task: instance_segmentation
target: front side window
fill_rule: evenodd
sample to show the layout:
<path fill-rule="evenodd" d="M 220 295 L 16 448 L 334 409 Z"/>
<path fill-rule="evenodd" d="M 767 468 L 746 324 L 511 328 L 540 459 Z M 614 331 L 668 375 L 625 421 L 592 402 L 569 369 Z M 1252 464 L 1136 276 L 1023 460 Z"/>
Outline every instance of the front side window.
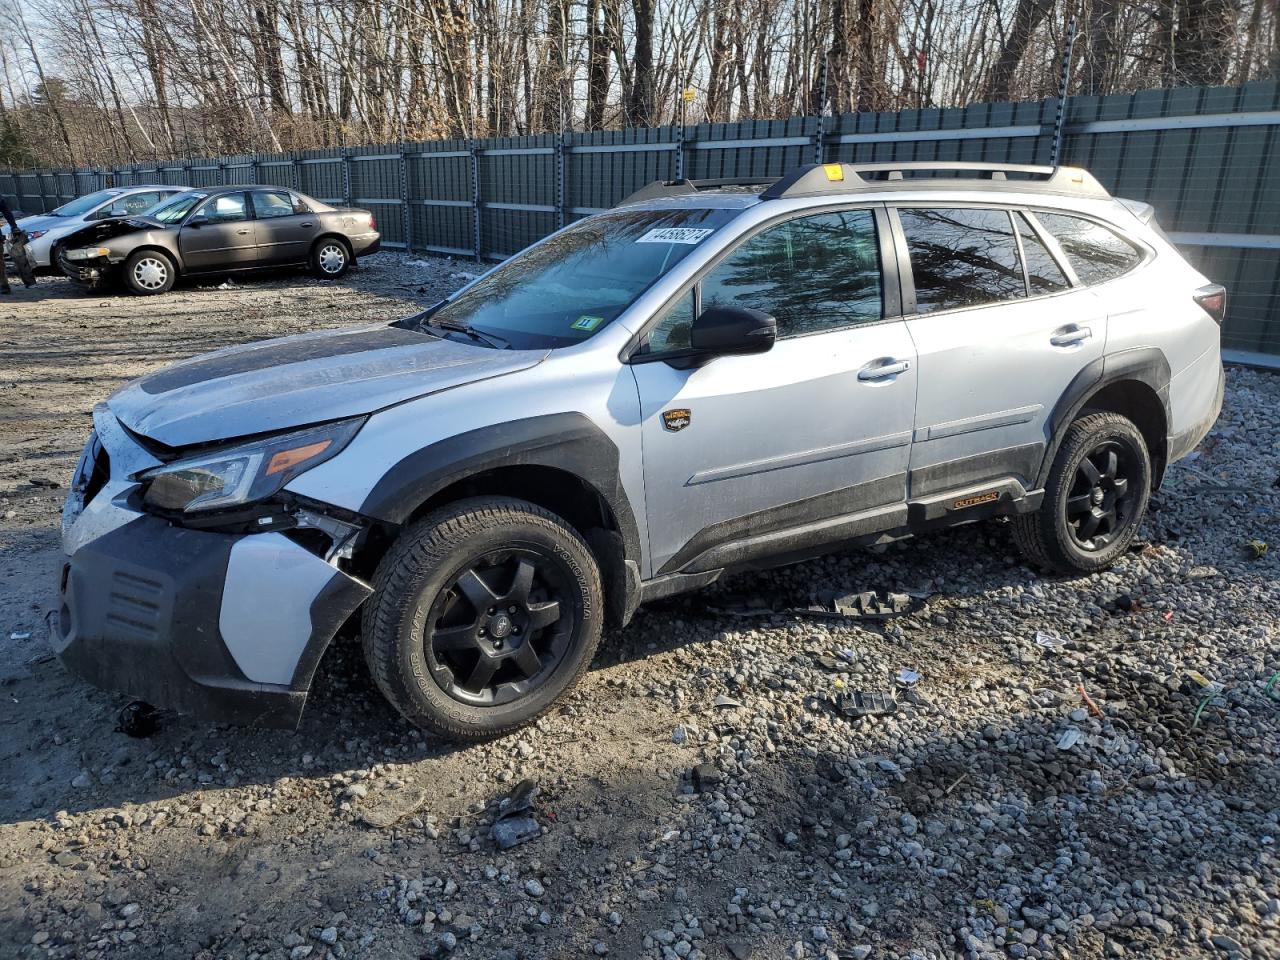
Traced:
<path fill-rule="evenodd" d="M 241 193 L 234 193 L 215 197 L 204 204 L 198 212 L 206 217 L 212 222 L 234 222 L 248 219 L 248 215 L 245 195 Z"/>
<path fill-rule="evenodd" d="M 447 325 L 466 325 L 481 334 L 490 334 L 519 349 L 537 349 L 572 345 L 587 339 L 609 325 L 657 281 L 740 212 L 735 209 L 680 209 L 625 210 L 590 217 L 544 240 L 524 254 L 507 261 L 453 299 L 399 324 L 411 329 L 438 330 Z"/>
<path fill-rule="evenodd" d="M 258 219 L 267 219 L 294 215 L 295 211 L 293 197 L 286 191 L 253 191 L 252 198 L 255 215 Z"/>
<path fill-rule="evenodd" d="M 1081 282 L 1087 285 L 1102 283 L 1128 272 L 1141 262 L 1141 254 L 1132 245 L 1104 226 L 1083 218 L 1061 214 L 1037 213 L 1036 218 L 1058 242 Z"/>
<path fill-rule="evenodd" d="M 909 252 L 915 288 L 918 314 L 955 309 L 1022 298 L 1026 296 L 1026 287 L 1009 213 L 1002 210 L 967 208 L 942 209 L 900 209 L 899 213 Z"/>
<path fill-rule="evenodd" d="M 874 214 L 869 210 L 851 210 L 797 218 L 769 228 L 746 241 L 708 273 L 701 283 L 701 310 L 720 305 L 749 307 L 776 317 L 779 339 L 882 319 L 883 313 L 882 285 Z"/>

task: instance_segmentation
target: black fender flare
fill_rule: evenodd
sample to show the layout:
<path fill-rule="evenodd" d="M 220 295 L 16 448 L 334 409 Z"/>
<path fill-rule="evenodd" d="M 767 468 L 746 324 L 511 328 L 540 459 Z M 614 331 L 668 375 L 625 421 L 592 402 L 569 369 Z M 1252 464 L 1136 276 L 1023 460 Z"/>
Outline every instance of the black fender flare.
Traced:
<path fill-rule="evenodd" d="M 588 417 L 577 412 L 559 412 L 489 425 L 440 440 L 405 456 L 383 475 L 366 496 L 358 513 L 397 526 L 404 524 L 418 507 L 455 483 L 493 469 L 523 466 L 550 467 L 572 475 L 598 494 L 609 509 L 618 529 L 624 578 L 619 595 L 626 598 L 625 621 L 638 603 L 639 575 L 642 552 L 639 528 L 621 479 L 617 444 Z"/>
<path fill-rule="evenodd" d="M 1137 381 L 1150 387 L 1159 399 L 1164 410 L 1167 443 L 1167 429 L 1172 420 L 1169 392 L 1171 372 L 1167 358 L 1161 349 L 1150 346 L 1130 348 L 1097 358 L 1080 370 L 1057 401 L 1047 422 L 1048 432 L 1045 454 L 1036 478 L 1036 488 L 1043 488 L 1067 428 L 1094 396 L 1110 385 L 1124 381 Z M 1164 463 L 1168 450 L 1151 451 Z"/>

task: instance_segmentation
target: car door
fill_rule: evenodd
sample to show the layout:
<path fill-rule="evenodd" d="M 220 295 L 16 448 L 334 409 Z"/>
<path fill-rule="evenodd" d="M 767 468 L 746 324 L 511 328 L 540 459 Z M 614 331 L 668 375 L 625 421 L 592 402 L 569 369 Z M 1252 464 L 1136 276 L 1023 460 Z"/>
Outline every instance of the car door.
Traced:
<path fill-rule="evenodd" d="M 881 264 L 890 250 L 883 210 L 864 208 L 810 214 L 765 227 L 731 250 L 667 311 L 648 335 L 644 353 L 632 360 L 641 408 L 644 482 L 652 575 L 745 562 L 756 556 L 787 553 L 893 525 L 904 513 L 905 482 L 915 395 L 914 349 L 898 308 L 896 281 L 886 284 Z M 686 347 L 695 312 L 714 305 L 737 305 L 762 310 L 777 318 L 779 339 L 768 353 L 720 357 L 693 368 L 660 360 L 664 353 Z"/>
<path fill-rule="evenodd" d="M 288 190 L 255 190 L 250 193 L 254 209 L 259 261 L 265 264 L 284 264 L 302 262 L 308 257 L 312 244 L 320 231 L 320 218 L 308 209 L 303 202 Z"/>
<path fill-rule="evenodd" d="M 257 266 L 257 256 L 255 227 L 246 195 L 243 191 L 212 196 L 198 206 L 182 227 L 179 234 L 179 245 L 186 272 L 204 272 L 228 269 L 240 269 Z"/>
<path fill-rule="evenodd" d="M 1104 353 L 1108 313 L 1089 289 L 1073 288 L 1067 271 L 1033 222 L 1017 210 L 971 206 L 935 207 L 902 206 L 894 211 L 910 268 L 903 278 L 903 300 L 910 317 L 906 322 L 918 354 L 919 374 L 915 425 L 910 464 L 910 496 L 915 499 L 1010 477 L 1031 490 L 1044 455 L 1054 406 L 1077 374 Z"/>

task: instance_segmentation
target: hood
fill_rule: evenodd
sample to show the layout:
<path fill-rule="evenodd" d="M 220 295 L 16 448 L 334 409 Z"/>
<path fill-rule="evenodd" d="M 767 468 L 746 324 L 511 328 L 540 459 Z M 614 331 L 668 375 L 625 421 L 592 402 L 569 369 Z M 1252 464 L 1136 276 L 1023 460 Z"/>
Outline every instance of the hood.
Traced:
<path fill-rule="evenodd" d="M 27 232 L 41 230 L 45 230 L 72 222 L 70 218 L 59 217 L 47 215 L 31 215 L 17 218 L 16 223 L 22 230 Z M 5 233 L 9 233 L 9 227 L 5 223 L 4 228 Z"/>
<path fill-rule="evenodd" d="M 225 349 L 170 366 L 126 385 L 107 400 L 110 410 L 131 431 L 170 447 L 182 447 L 289 429 L 368 413 L 421 396 L 535 366 L 548 352 L 499 350 L 434 337 L 392 326 L 311 333 Z"/>
<path fill-rule="evenodd" d="M 66 240 L 67 246 L 89 245 L 100 243 L 109 239 L 137 232 L 166 227 L 160 221 L 147 217 L 130 217 L 132 218 L 111 219 L 96 221 L 69 235 Z"/>

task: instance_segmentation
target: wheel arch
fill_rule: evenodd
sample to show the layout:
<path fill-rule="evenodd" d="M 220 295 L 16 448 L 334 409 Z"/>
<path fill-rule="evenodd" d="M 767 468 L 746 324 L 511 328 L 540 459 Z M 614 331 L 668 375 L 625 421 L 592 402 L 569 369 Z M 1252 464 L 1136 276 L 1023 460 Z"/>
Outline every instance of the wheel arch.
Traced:
<path fill-rule="evenodd" d="M 312 257 L 321 243 L 331 239 L 340 241 L 345 247 L 350 258 L 354 263 L 355 257 L 353 245 L 349 239 L 338 230 L 328 229 L 317 236 L 313 241 L 308 251 L 308 260 Z"/>
<path fill-rule="evenodd" d="M 1144 347 L 1124 351 L 1095 360 L 1083 369 L 1071 383 L 1055 406 L 1050 419 L 1050 439 L 1037 479 L 1037 486 L 1043 488 L 1068 426 L 1085 411 L 1105 411 L 1125 416 L 1137 426 L 1147 445 L 1152 464 L 1152 489 L 1159 488 L 1168 460 L 1168 430 L 1171 419 L 1169 396 L 1170 368 L 1163 351 L 1153 347 Z"/>
<path fill-rule="evenodd" d="M 397 531 L 439 507 L 470 496 L 499 495 L 525 500 L 559 515 L 585 539 L 600 567 L 609 622 L 613 627 L 627 623 L 639 602 L 641 545 L 638 527 L 620 479 L 618 448 L 590 419 L 578 413 L 562 413 L 513 421 L 463 433 L 431 445 L 403 458 L 370 491 L 359 512 L 390 525 L 391 534 L 368 548 L 380 557 Z M 361 563 L 368 565 L 373 556 L 365 556 Z"/>
<path fill-rule="evenodd" d="M 178 253 L 162 244 L 148 241 L 140 244 L 128 251 L 121 263 L 122 267 L 130 259 L 139 253 L 149 251 L 164 254 L 170 261 L 174 263 L 176 272 L 175 276 L 181 276 L 185 270 L 181 257 Z"/>

